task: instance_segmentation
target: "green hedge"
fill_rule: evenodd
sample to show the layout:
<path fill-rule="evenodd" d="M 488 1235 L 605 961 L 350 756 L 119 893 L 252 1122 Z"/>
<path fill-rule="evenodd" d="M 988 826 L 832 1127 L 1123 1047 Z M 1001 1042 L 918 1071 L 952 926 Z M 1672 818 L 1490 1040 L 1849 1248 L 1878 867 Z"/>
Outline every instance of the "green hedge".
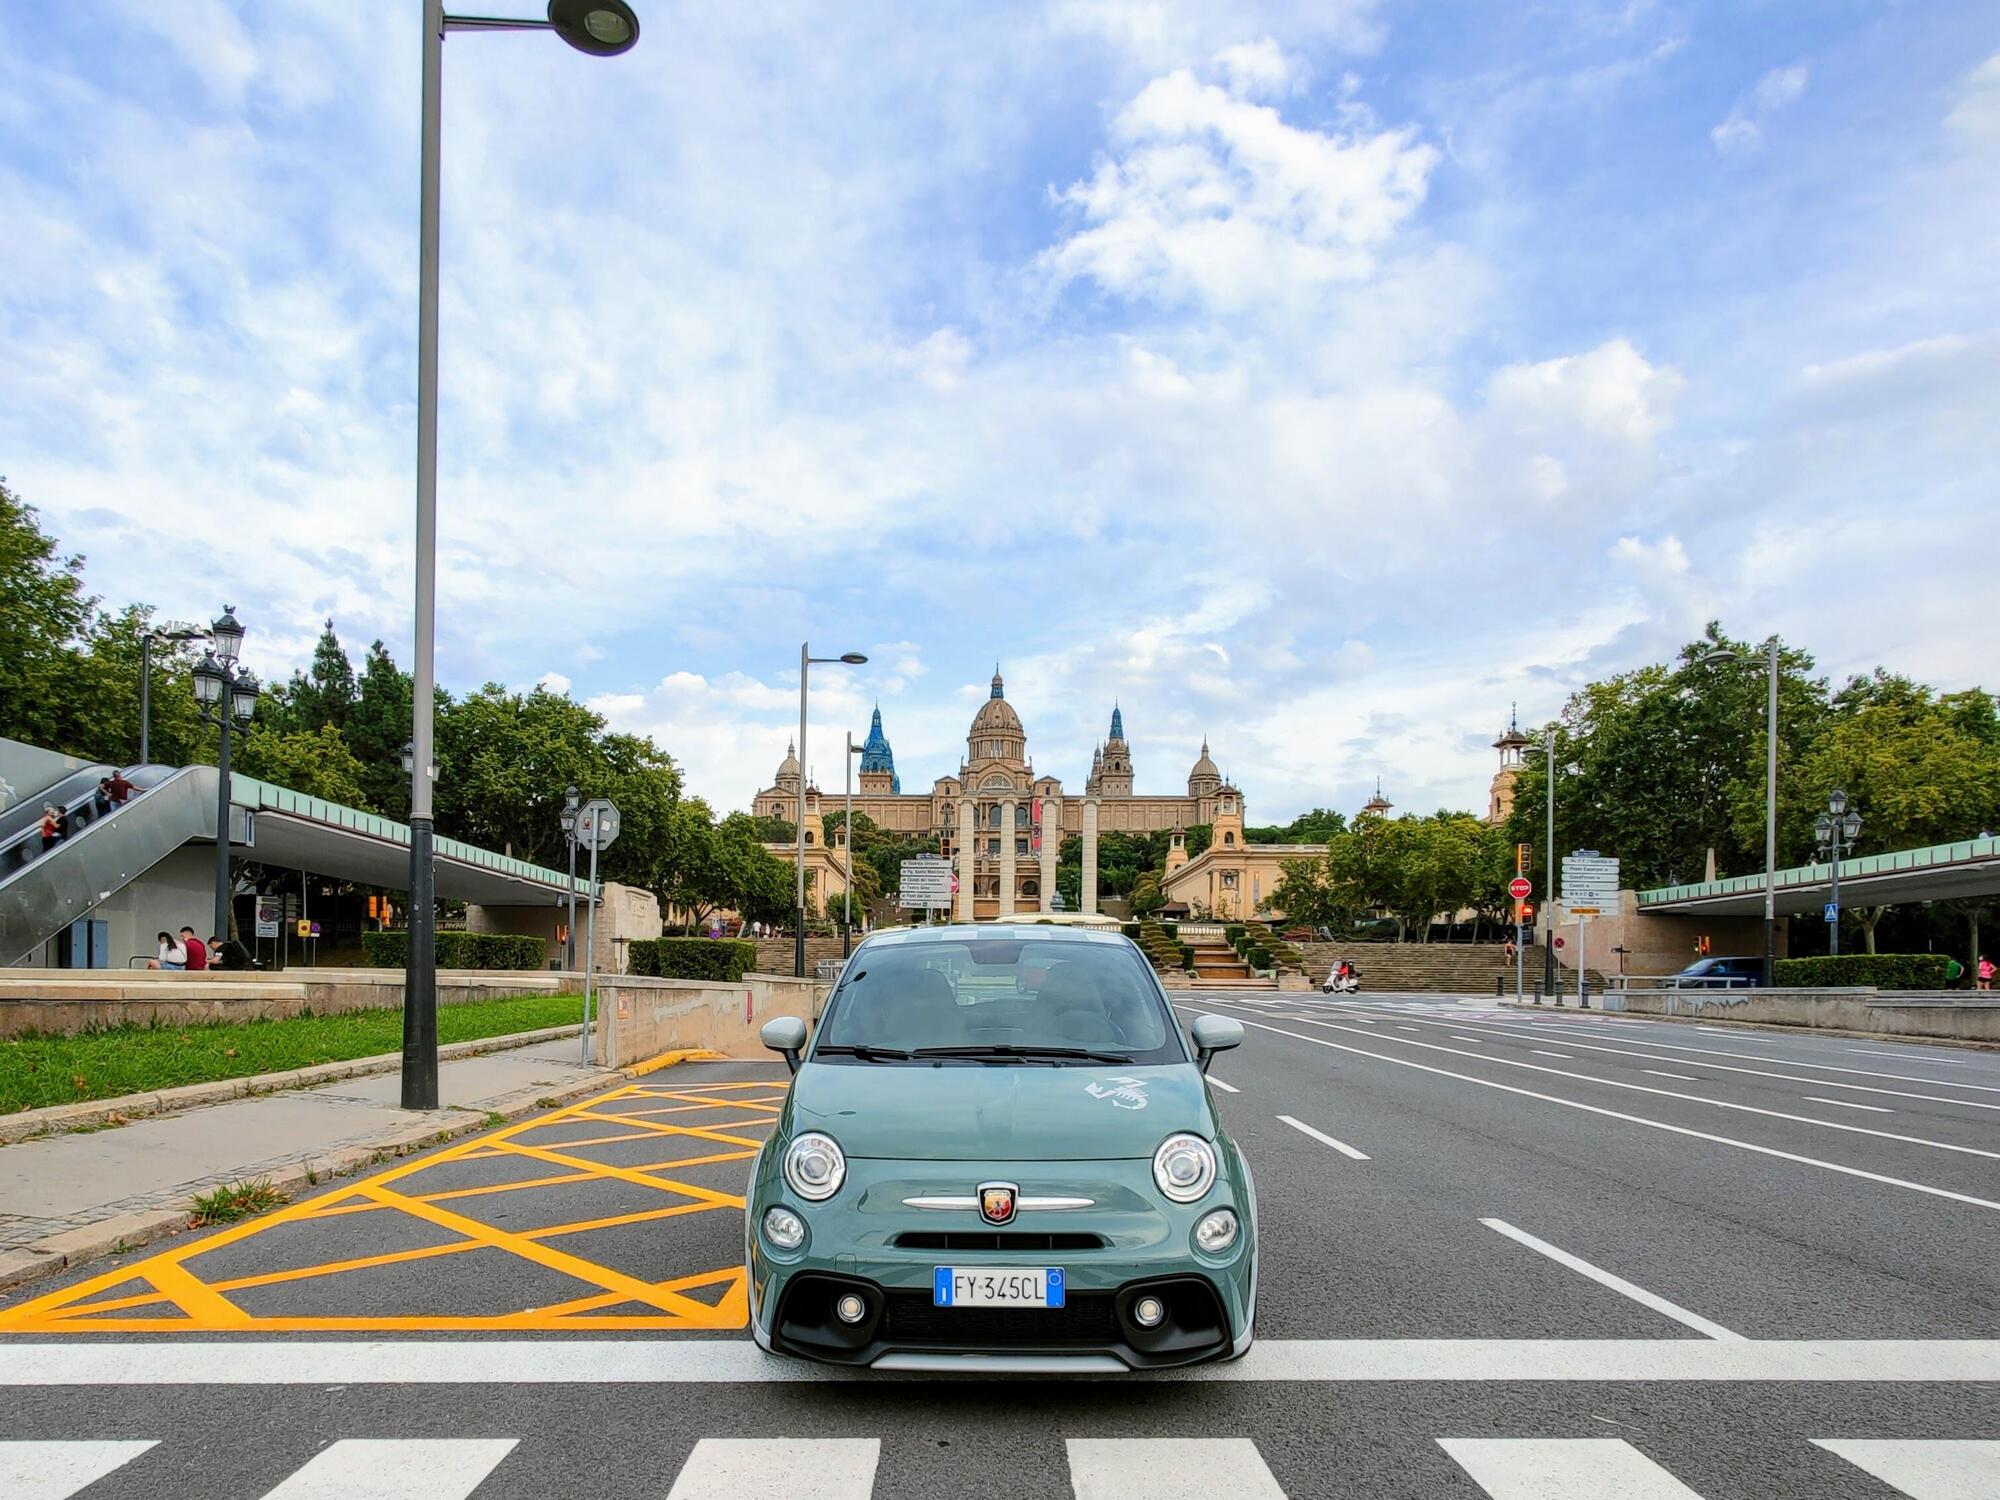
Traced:
<path fill-rule="evenodd" d="M 1242 923 L 1228 923 L 1223 928 L 1223 935 L 1226 942 L 1235 947 L 1245 935 L 1246 929 Z"/>
<path fill-rule="evenodd" d="M 434 934 L 434 962 L 439 970 L 542 970 L 548 965 L 548 945 L 541 937 L 442 930 Z M 370 966 L 401 969 L 407 964 L 408 936 L 407 930 L 386 930 L 361 934 L 366 961 Z"/>
<path fill-rule="evenodd" d="M 1160 924 L 1162 930 L 1169 939 L 1177 939 L 1178 929 L 1178 922 L 1163 920 Z"/>
<path fill-rule="evenodd" d="M 1869 954 L 1863 953 L 1779 960 L 1774 964 L 1774 981 L 1778 986 L 1807 988 L 1863 986 L 1894 990 L 1936 990 L 1945 988 L 1948 959 L 1942 954 Z"/>
<path fill-rule="evenodd" d="M 1136 922 L 1121 923 L 1120 930 L 1122 935 L 1135 942 L 1139 941 L 1141 930 L 1140 924 Z"/>
<path fill-rule="evenodd" d="M 628 946 L 630 972 L 647 977 L 678 978 L 737 982 L 755 967 L 756 943 L 744 940 L 693 938 L 664 938 L 632 941 Z"/>
<path fill-rule="evenodd" d="M 1258 970 L 1266 970 L 1272 967 L 1270 950 L 1261 943 L 1252 943 L 1247 945 L 1243 955 L 1252 968 Z"/>

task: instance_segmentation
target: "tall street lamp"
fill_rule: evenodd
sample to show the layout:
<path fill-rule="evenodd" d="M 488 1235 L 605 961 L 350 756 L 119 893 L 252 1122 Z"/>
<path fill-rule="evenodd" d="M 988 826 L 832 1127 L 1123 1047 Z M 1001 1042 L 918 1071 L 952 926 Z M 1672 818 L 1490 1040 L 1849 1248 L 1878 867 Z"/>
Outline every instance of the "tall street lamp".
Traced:
<path fill-rule="evenodd" d="M 581 803 L 579 787 L 572 784 L 565 788 L 565 798 L 560 820 L 568 849 L 568 911 L 565 929 L 564 962 L 565 974 L 574 970 L 574 939 L 576 896 L 576 873 L 577 851 L 576 826 Z"/>
<path fill-rule="evenodd" d="M 442 45 L 448 31 L 551 30 L 578 51 L 597 56 L 618 55 L 637 43 L 639 24 L 626 0 L 548 0 L 546 20 L 448 16 L 442 0 L 423 0 L 420 208 L 417 495 L 415 537 L 415 646 L 413 658 L 413 767 L 428 769 L 433 759 L 438 341 Z M 401 1107 L 434 1110 L 438 1105 L 436 1021 L 433 818 L 430 776 L 412 769 L 410 901 L 404 1007 Z"/>
<path fill-rule="evenodd" d="M 854 745 L 851 730 L 846 732 L 846 755 L 845 760 L 846 778 L 843 838 L 844 882 L 844 918 L 842 932 L 842 952 L 844 960 L 851 952 L 852 894 L 853 793 L 853 758 L 862 753 L 865 747 Z"/>
<path fill-rule="evenodd" d="M 1768 686 L 1767 722 L 1765 866 L 1763 896 L 1763 952 L 1760 983 L 1765 989 L 1774 985 L 1775 943 L 1775 889 L 1779 678 L 1780 666 L 1778 637 L 1774 633 L 1767 644 Z M 1698 660 L 1701 665 L 1718 665 L 1739 661 L 1739 653 L 1730 648 L 1718 648 L 1707 653 Z"/>
<path fill-rule="evenodd" d="M 255 675 L 237 665 L 245 632 L 229 605 L 209 630 L 214 643 L 193 670 L 194 691 L 203 721 L 219 727 L 218 782 L 216 822 L 216 866 L 213 934 L 226 940 L 230 935 L 231 896 L 229 811 L 230 807 L 232 726 L 248 724 L 254 714 L 261 686 Z"/>
<path fill-rule="evenodd" d="M 1544 943 L 1545 965 L 1544 988 L 1560 1006 L 1560 993 L 1557 987 L 1554 947 L 1554 905 L 1557 893 L 1557 871 L 1555 853 L 1555 810 L 1557 770 L 1555 726 L 1553 722 L 1546 730 L 1544 744 L 1527 746 L 1525 753 L 1543 757 L 1545 765 L 1545 795 L 1546 811 L 1544 912 L 1547 920 L 1547 938 Z"/>
<path fill-rule="evenodd" d="M 1826 915 L 1829 929 L 1829 953 L 1835 956 L 1839 954 L 1840 867 L 1844 846 L 1850 847 L 1858 838 L 1863 821 L 1858 811 L 1849 811 L 1845 791 L 1837 788 L 1830 793 L 1827 813 L 1820 814 L 1815 820 L 1814 831 L 1821 848 L 1816 852 L 1830 860 L 1830 889 Z"/>
<path fill-rule="evenodd" d="M 150 627 L 141 633 L 140 715 L 141 719 L 138 760 L 141 765 L 150 764 L 150 716 L 151 653 L 154 640 L 178 643 L 207 638 L 209 632 L 201 627 L 189 625 L 171 625 L 156 629 Z"/>
<path fill-rule="evenodd" d="M 844 653 L 836 657 L 811 657 L 808 643 L 801 643 L 800 714 L 798 745 L 800 772 L 797 801 L 795 888 L 795 977 L 804 978 L 806 950 L 805 853 L 807 765 L 807 711 L 809 668 L 815 664 L 843 664 L 853 666 L 865 664 L 869 658 L 858 652 Z"/>

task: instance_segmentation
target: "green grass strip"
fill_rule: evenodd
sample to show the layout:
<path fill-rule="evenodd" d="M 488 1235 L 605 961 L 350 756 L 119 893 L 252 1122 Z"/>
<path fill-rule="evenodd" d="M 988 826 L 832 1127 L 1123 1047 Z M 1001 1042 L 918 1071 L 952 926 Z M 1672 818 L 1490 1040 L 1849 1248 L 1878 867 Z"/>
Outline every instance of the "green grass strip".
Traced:
<path fill-rule="evenodd" d="M 402 1043 L 402 1010 L 380 1009 L 339 1014 L 181 1027 L 129 1026 L 64 1036 L 29 1035 L 0 1042 L 0 1114 L 343 1061 L 398 1051 Z M 438 1031 L 441 1045 L 579 1023 L 583 1009 L 580 995 L 536 995 L 439 1006 Z"/>

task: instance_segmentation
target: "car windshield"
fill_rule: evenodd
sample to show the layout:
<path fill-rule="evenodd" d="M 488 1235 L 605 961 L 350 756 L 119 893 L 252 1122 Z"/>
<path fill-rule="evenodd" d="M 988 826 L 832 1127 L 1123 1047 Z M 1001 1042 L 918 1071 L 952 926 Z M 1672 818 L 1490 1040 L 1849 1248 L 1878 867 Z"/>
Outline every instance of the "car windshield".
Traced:
<path fill-rule="evenodd" d="M 1702 959 L 1688 966 L 1680 972 L 1685 975 L 1702 975 L 1715 972 L 1722 967 L 1722 961 L 1715 959 Z"/>
<path fill-rule="evenodd" d="M 1163 1063 L 1187 1059 L 1178 1031 L 1139 954 L 1124 945 L 982 938 L 884 944 L 856 954 L 832 1001 L 813 1053 L 814 1059 L 883 1063 L 1054 1064 L 1104 1062 Z"/>

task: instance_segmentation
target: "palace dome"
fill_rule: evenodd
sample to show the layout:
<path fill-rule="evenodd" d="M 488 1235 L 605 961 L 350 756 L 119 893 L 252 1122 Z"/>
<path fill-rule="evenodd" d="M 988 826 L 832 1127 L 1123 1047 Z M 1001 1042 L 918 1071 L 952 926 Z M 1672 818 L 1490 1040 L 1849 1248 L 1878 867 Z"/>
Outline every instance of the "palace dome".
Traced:
<path fill-rule="evenodd" d="M 991 681 L 989 699 L 975 715 L 970 728 L 973 733 L 999 733 L 1017 735 L 1023 734 L 1023 727 L 1016 712 L 1003 696 L 1004 687 L 1002 678 L 997 668 Z"/>
<path fill-rule="evenodd" d="M 1204 739 L 1199 759 L 1194 764 L 1189 774 L 1191 781 L 1197 778 L 1213 778 L 1220 784 L 1220 772 L 1210 757 L 1208 742 Z"/>

